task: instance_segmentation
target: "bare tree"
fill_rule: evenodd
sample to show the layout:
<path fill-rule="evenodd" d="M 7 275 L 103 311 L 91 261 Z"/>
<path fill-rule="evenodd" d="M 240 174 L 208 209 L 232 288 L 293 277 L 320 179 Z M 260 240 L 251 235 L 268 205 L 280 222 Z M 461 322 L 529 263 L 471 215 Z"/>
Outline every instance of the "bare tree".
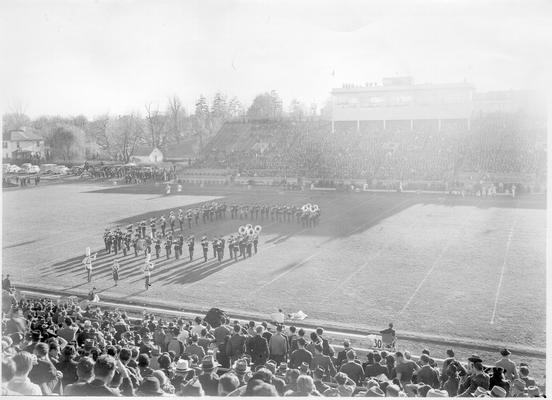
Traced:
<path fill-rule="evenodd" d="M 178 144 L 184 135 L 184 133 L 186 122 L 186 112 L 179 97 L 175 95 L 168 99 L 168 117 L 170 121 L 170 129 L 171 133 L 170 136 L 175 139 Z"/>
<path fill-rule="evenodd" d="M 135 113 L 128 115 L 119 117 L 115 119 L 109 119 L 103 132 L 98 135 L 98 144 L 100 148 L 110 154 L 112 158 L 117 159 L 119 158 L 127 164 L 144 138 L 144 127 L 143 120 Z"/>
<path fill-rule="evenodd" d="M 167 120 L 166 116 L 159 111 L 159 107 L 153 107 L 151 103 L 145 105 L 146 113 L 146 118 L 147 126 L 149 133 L 152 147 L 162 148 L 165 144 L 167 135 L 166 134 L 166 130 Z"/>

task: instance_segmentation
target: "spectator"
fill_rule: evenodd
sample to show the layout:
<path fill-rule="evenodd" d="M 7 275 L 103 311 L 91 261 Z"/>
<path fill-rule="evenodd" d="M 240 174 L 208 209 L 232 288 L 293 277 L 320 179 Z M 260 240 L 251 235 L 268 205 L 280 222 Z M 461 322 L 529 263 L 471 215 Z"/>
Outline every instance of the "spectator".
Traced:
<path fill-rule="evenodd" d="M 165 396 L 165 392 L 161 388 L 160 382 L 157 378 L 153 376 L 149 376 L 144 379 L 138 390 L 138 395 L 143 396 L 153 396 L 151 397 Z"/>
<path fill-rule="evenodd" d="M 48 356 L 49 346 L 45 343 L 38 343 L 34 349 L 34 354 L 37 358 L 37 362 L 33 367 L 29 375 L 29 379 L 40 387 L 44 395 L 48 395 L 53 393 L 57 389 L 59 394 L 60 387 L 59 384 L 63 374 L 54 367 Z"/>
<path fill-rule="evenodd" d="M 450 398 L 451 397 L 457 397 L 460 380 L 458 376 L 457 368 L 456 366 L 456 362 L 452 362 L 454 363 L 450 363 L 446 371 L 446 375 L 443 380 L 442 389 L 446 390 Z"/>
<path fill-rule="evenodd" d="M 337 384 L 336 388 L 340 397 L 352 397 L 353 394 L 356 388 L 356 383 L 345 374 L 340 372 L 335 375 L 334 379 Z"/>
<path fill-rule="evenodd" d="M 322 342 L 323 348 L 323 354 L 330 357 L 334 357 L 335 352 L 334 351 L 328 340 L 323 337 L 324 332 L 323 328 L 319 327 L 315 330 L 319 338 Z"/>
<path fill-rule="evenodd" d="M 20 394 L 7 388 L 9 384 L 15 376 L 16 368 L 14 361 L 10 358 L 8 359 L 2 359 L 2 382 L 1 389 L 2 387 L 1 396 L 16 396 Z"/>
<path fill-rule="evenodd" d="M 7 386 L 8 389 L 22 395 L 42 395 L 42 391 L 39 386 L 31 382 L 28 376 L 33 366 L 37 364 L 36 357 L 26 351 L 22 351 L 14 356 L 13 360 L 15 364 L 15 371 L 14 376 Z"/>
<path fill-rule="evenodd" d="M 297 397 L 310 396 L 314 394 L 318 396 L 320 395 L 316 390 L 313 380 L 310 376 L 302 375 L 297 378 L 297 389 L 298 390 L 286 393 L 285 396 Z"/>
<path fill-rule="evenodd" d="M 266 340 L 262 335 L 264 330 L 262 326 L 258 326 L 256 329 L 256 335 L 249 340 L 247 344 L 247 353 L 250 355 L 255 366 L 264 365 L 269 356 L 269 351 L 268 344 Z"/>
<path fill-rule="evenodd" d="M 339 351 L 337 356 L 336 365 L 337 368 L 341 367 L 341 365 L 347 361 L 346 353 L 350 350 L 350 342 L 346 339 L 343 343 L 343 350 Z"/>
<path fill-rule="evenodd" d="M 285 361 L 287 356 L 288 350 L 288 341 L 287 337 L 283 335 L 283 325 L 278 325 L 276 329 L 276 333 L 271 337 L 269 343 L 270 359 L 274 360 L 277 364 Z"/>
<path fill-rule="evenodd" d="M 288 393 L 289 391 L 293 392 L 297 391 L 297 379 L 298 379 L 300 375 L 300 371 L 297 369 L 292 369 L 294 368 L 290 369 L 289 369 L 286 375 L 286 381 L 287 383 L 285 389 L 285 393 Z"/>
<path fill-rule="evenodd" d="M 76 336 L 78 329 L 73 323 L 73 321 L 70 317 L 66 317 L 63 322 L 63 327 L 57 331 L 57 335 L 65 340 L 70 343 L 76 340 Z"/>
<path fill-rule="evenodd" d="M 377 353 L 368 353 L 367 358 L 367 363 L 364 368 L 365 376 L 370 378 L 373 377 L 378 377 L 383 374 L 383 375 L 387 375 L 388 371 L 387 367 L 380 364 L 381 360 L 380 354 L 376 352 Z"/>
<path fill-rule="evenodd" d="M 402 385 L 407 384 L 412 382 L 412 377 L 415 371 L 418 371 L 419 367 L 414 361 L 410 360 L 405 360 L 403 354 L 400 352 L 396 352 L 395 355 L 397 364 L 395 368 L 396 376 L 399 380 Z"/>
<path fill-rule="evenodd" d="M 64 394 L 69 396 L 73 396 L 79 393 L 80 388 L 84 386 L 93 379 L 94 361 L 89 357 L 82 357 L 79 361 L 77 367 L 77 372 L 78 380 L 73 384 L 68 385 L 64 390 Z"/>
<path fill-rule="evenodd" d="M 216 396 L 218 391 L 219 378 L 215 371 L 217 366 L 212 356 L 206 356 L 202 362 L 202 372 L 199 376 L 199 381 L 204 391 L 207 396 Z"/>
<path fill-rule="evenodd" d="M 489 390 L 490 378 L 484 371 L 481 357 L 473 355 L 467 359 L 469 360 L 468 368 L 468 379 L 462 384 L 459 389 L 459 395 L 463 397 L 467 395 L 470 395 L 475 392 L 477 388 L 481 387 L 486 390 Z"/>
<path fill-rule="evenodd" d="M 421 368 L 417 372 L 417 383 L 422 383 L 430 386 L 435 389 L 439 389 L 439 377 L 437 371 L 429 365 L 429 358 L 426 354 L 422 354 L 420 360 Z"/>
<path fill-rule="evenodd" d="M 455 361 L 455 354 L 453 350 L 454 349 L 447 349 L 446 351 L 447 357 L 443 362 L 441 373 L 442 378 L 446 378 L 446 372 L 449 365 L 450 364 Z"/>
<path fill-rule="evenodd" d="M 506 393 L 507 396 L 510 391 L 510 383 L 504 379 L 503 369 L 500 367 L 493 367 L 492 372 L 489 383 L 489 389 L 493 389 L 494 386 L 498 386 L 504 389 Z"/>
<path fill-rule="evenodd" d="M 320 368 L 317 368 L 313 373 L 313 379 L 316 390 L 321 394 L 324 394 L 330 387 L 323 382 L 322 380 L 324 377 L 324 370 Z"/>
<path fill-rule="evenodd" d="M 312 363 L 313 355 L 309 351 L 305 349 L 306 343 L 305 339 L 300 336 L 297 342 L 298 349 L 292 352 L 290 358 L 290 368 L 299 368 L 300 365 L 305 362 L 310 365 Z"/>
<path fill-rule="evenodd" d="M 246 339 L 242 332 L 241 326 L 237 323 L 233 328 L 233 333 L 227 342 L 226 347 L 226 353 L 230 359 L 232 363 L 242 357 L 245 352 L 246 348 Z"/>
<path fill-rule="evenodd" d="M 240 383 L 236 375 L 232 373 L 226 373 L 219 378 L 217 394 L 219 396 L 226 396 L 236 390 L 240 385 Z"/>
<path fill-rule="evenodd" d="M 62 383 L 64 387 L 70 384 L 77 382 L 78 378 L 77 371 L 78 364 L 75 360 L 76 352 L 74 346 L 68 345 L 64 348 L 62 357 L 56 368 L 63 374 L 62 379 Z"/>
<path fill-rule="evenodd" d="M 184 352 L 184 354 L 188 355 L 189 356 L 196 355 L 199 359 L 203 359 L 206 355 L 205 351 L 202 347 L 198 345 L 198 336 L 194 334 L 194 335 L 191 336 L 191 345 L 187 346 Z"/>
<path fill-rule="evenodd" d="M 333 377 L 337 372 L 330 357 L 323 354 L 323 348 L 321 344 L 315 344 L 315 353 L 312 360 L 310 368 L 314 370 L 319 367 L 323 369 L 325 372 L 326 377 Z"/>
<path fill-rule="evenodd" d="M 503 369 L 504 373 L 506 379 L 510 381 L 514 379 L 518 378 L 518 374 L 515 362 L 512 361 L 509 357 L 512 353 L 507 349 L 505 348 L 500 351 L 502 358 L 494 364 L 495 366 Z"/>
<path fill-rule="evenodd" d="M 520 374 L 519 379 L 520 379 L 525 382 L 527 387 L 532 386 L 536 386 L 536 382 L 533 378 L 529 376 L 529 368 L 526 366 L 521 366 L 519 370 Z"/>
<path fill-rule="evenodd" d="M 251 371 L 247 363 L 244 359 L 240 359 L 235 362 L 233 367 L 233 371 L 236 375 L 239 381 L 239 386 L 241 387 L 246 385 L 247 381 L 246 377 L 250 372 Z"/>
<path fill-rule="evenodd" d="M 345 373 L 348 377 L 352 379 L 356 386 L 360 384 L 364 378 L 364 372 L 360 364 L 355 361 L 356 357 L 356 353 L 353 350 L 349 350 L 346 355 L 348 361 L 340 368 L 340 372 Z"/>

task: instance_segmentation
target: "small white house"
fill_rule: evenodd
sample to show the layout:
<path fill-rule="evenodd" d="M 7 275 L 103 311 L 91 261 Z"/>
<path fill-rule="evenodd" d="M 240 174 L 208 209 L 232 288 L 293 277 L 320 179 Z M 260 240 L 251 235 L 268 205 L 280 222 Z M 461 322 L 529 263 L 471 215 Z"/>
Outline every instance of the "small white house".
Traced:
<path fill-rule="evenodd" d="M 163 153 L 156 147 L 152 149 L 145 147 L 140 147 L 135 151 L 133 155 L 130 159 L 131 162 L 138 163 L 146 163 L 151 164 L 162 163 L 164 158 L 163 157 Z"/>

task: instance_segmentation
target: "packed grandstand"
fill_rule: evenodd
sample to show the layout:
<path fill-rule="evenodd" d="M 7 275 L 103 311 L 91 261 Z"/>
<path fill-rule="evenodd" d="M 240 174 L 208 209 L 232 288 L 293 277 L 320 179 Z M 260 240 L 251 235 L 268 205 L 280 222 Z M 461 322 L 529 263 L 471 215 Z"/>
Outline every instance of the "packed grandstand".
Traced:
<path fill-rule="evenodd" d="M 397 351 L 392 346 L 397 337 L 392 325 L 381 333 L 391 338 L 389 348 L 362 353 L 345 340 L 338 349 L 323 328 L 309 329 L 298 328 L 283 321 L 285 315 L 275 317 L 278 321 L 233 321 L 220 310 L 214 308 L 205 315 L 192 318 L 148 314 L 133 316 L 123 308 L 101 307 L 97 304 L 72 298 L 20 297 L 10 285 L 9 279 L 4 279 L 3 309 L 5 313 L 2 341 L 2 395 L 137 396 L 242 396 L 415 397 L 542 397 L 542 383 L 531 377 L 531 365 L 518 362 L 508 349 L 501 349 L 495 360 L 484 360 L 476 354 L 461 360 L 451 348 L 444 354 L 435 354 L 426 348 L 416 357 L 407 351 Z"/>

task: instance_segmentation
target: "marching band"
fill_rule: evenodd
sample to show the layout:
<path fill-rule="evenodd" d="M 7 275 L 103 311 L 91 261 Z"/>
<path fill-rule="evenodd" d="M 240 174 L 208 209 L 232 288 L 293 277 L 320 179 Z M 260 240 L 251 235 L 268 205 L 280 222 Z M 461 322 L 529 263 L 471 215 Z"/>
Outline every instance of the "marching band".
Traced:
<path fill-rule="evenodd" d="M 133 247 L 135 258 L 143 253 L 147 259 L 144 271 L 146 282 L 146 289 L 150 287 L 149 279 L 153 265 L 151 259 L 154 251 L 157 260 L 161 257 L 162 247 L 165 251 L 165 256 L 168 261 L 173 255 L 177 261 L 182 257 L 185 245 L 188 249 L 189 261 L 193 261 L 194 249 L 196 240 L 193 234 L 185 235 L 185 230 L 199 225 L 200 218 L 204 224 L 226 218 L 227 209 L 232 219 L 258 219 L 273 223 L 296 222 L 306 228 L 312 228 L 318 224 L 320 216 L 320 209 L 318 205 L 307 203 L 300 207 L 287 205 L 241 205 L 233 204 L 228 207 L 225 203 L 209 202 L 198 208 L 174 211 L 170 211 L 167 216 L 163 215 L 138 222 L 127 226 L 126 233 L 119 226 L 114 230 L 106 228 L 104 234 L 104 246 L 107 254 L 122 252 L 125 258 Z M 202 248 L 204 262 L 208 261 L 209 246 L 211 246 L 213 257 L 220 263 L 224 261 L 226 245 L 228 250 L 228 259 L 236 261 L 250 257 L 258 253 L 259 237 L 262 230 L 261 225 L 244 224 L 240 226 L 235 233 L 226 238 L 218 235 L 209 241 L 205 235 L 201 238 L 200 243 Z M 92 262 L 97 255 L 91 256 L 89 247 L 83 262 L 88 272 L 88 281 L 91 282 L 92 270 Z M 114 281 L 117 286 L 119 271 L 119 266 L 118 262 L 113 265 L 112 271 Z"/>

